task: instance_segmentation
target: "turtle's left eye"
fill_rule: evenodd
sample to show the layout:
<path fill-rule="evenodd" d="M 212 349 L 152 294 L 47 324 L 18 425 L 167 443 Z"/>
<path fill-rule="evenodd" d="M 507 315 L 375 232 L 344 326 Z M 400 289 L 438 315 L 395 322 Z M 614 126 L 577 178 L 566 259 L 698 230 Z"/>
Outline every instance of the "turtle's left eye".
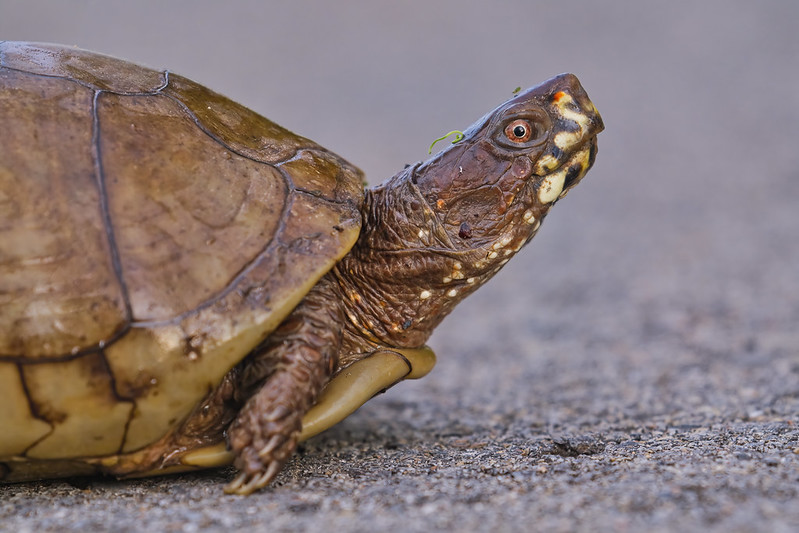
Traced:
<path fill-rule="evenodd" d="M 539 109 L 524 109 L 516 111 L 512 109 L 500 117 L 493 134 L 497 144 L 512 150 L 521 150 L 531 149 L 542 144 L 547 140 L 551 125 L 551 121 L 546 113 Z"/>
<path fill-rule="evenodd" d="M 505 128 L 505 136 L 511 141 L 517 143 L 524 143 L 530 140 L 533 134 L 534 127 L 528 120 L 522 119 L 517 119 L 509 123 Z"/>

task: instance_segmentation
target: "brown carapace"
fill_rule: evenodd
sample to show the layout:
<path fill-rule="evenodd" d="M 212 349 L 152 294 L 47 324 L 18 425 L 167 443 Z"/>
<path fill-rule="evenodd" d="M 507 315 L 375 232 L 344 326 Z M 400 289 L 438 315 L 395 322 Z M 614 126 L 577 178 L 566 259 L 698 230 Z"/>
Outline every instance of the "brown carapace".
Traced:
<path fill-rule="evenodd" d="M 456 304 L 490 278 L 534 236 L 551 206 L 582 179 L 593 163 L 602 120 L 575 77 L 567 73 L 514 96 L 467 129 L 462 139 L 428 160 L 409 166 L 381 185 L 363 191 L 361 171 L 326 149 L 187 79 L 85 51 L 53 45 L 2 42 L 0 46 L 0 386 L 0 481 L 92 474 L 139 476 L 233 463 L 241 473 L 226 490 L 244 495 L 267 485 L 289 458 L 298 441 L 335 423 L 379 391 L 404 378 L 424 376 L 435 360 L 425 341 Z"/>

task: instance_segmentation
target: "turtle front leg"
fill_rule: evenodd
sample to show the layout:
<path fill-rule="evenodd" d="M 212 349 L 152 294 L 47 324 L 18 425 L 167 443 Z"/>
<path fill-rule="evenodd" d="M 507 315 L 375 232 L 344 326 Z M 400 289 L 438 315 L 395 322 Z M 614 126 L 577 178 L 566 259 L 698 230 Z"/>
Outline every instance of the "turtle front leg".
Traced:
<path fill-rule="evenodd" d="M 317 286 L 255 352 L 249 356 L 240 367 L 240 393 L 249 398 L 227 431 L 228 443 L 236 458 L 234 464 L 242 473 L 225 488 L 226 493 L 248 494 L 265 486 L 275 477 L 294 451 L 302 428 L 302 417 L 314 403 L 336 366 L 341 339 L 339 312 L 324 303 L 330 301 Z"/>

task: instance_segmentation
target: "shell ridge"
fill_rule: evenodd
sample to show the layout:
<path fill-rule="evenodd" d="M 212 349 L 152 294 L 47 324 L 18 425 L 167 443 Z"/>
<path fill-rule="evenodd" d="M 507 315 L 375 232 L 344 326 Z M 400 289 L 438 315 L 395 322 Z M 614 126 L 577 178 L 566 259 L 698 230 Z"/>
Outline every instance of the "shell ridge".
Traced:
<path fill-rule="evenodd" d="M 102 90 L 95 86 L 76 79 L 60 75 L 52 75 L 33 72 L 23 69 L 5 65 L 0 59 L 0 68 L 21 73 L 27 75 L 43 78 L 58 79 L 73 83 L 92 91 L 99 91 Z"/>
<path fill-rule="evenodd" d="M 44 74 L 6 65 L 2 62 L 2 56 L 0 56 L 0 68 L 28 75 L 37 77 L 63 80 L 78 85 L 94 92 L 101 92 L 124 96 L 150 96 L 160 94 L 167 86 L 166 82 L 162 83 L 159 87 L 150 91 L 117 91 L 109 89 L 101 88 L 93 84 L 89 83 L 73 78 L 67 76 L 59 75 Z M 169 71 L 164 71 L 165 75 Z"/>

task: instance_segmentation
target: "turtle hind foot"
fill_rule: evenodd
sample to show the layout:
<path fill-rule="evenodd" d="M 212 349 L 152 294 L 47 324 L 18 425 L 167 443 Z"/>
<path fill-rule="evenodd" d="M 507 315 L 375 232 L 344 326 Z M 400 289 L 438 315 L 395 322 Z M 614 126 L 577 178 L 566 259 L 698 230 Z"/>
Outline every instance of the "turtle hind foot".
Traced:
<path fill-rule="evenodd" d="M 234 465 L 241 473 L 224 491 L 235 494 L 248 494 L 265 486 L 275 477 L 294 452 L 301 432 L 303 416 L 313 401 L 316 391 L 320 388 L 324 373 L 323 369 L 315 370 L 319 377 L 312 379 L 314 371 L 302 365 L 308 356 L 317 354 L 305 346 L 295 346 L 289 355 L 301 364 L 286 365 L 275 371 L 246 403 L 227 431 L 228 446 L 235 456 Z"/>
<path fill-rule="evenodd" d="M 291 456 L 296 447 L 301 427 L 301 417 L 304 411 L 300 406 L 294 405 L 291 398 L 281 394 L 283 387 L 276 386 L 283 376 L 272 376 L 271 383 L 252 398 L 228 431 L 228 442 L 235 456 L 234 464 L 242 473 L 225 488 L 225 492 L 231 494 L 248 494 L 264 487 L 272 481 Z M 268 410 L 263 407 L 268 406 Z"/>
<path fill-rule="evenodd" d="M 234 464 L 241 472 L 230 484 L 225 487 L 224 491 L 229 494 L 247 495 L 266 486 L 274 479 L 291 456 L 296 447 L 299 430 L 292 431 L 293 427 L 299 423 L 299 417 L 290 416 L 288 420 L 284 419 L 277 424 L 269 424 L 271 431 L 261 432 L 254 429 L 259 426 L 234 427 L 229 434 L 231 445 L 236 456 Z"/>
<path fill-rule="evenodd" d="M 283 463 L 275 462 L 271 462 L 265 472 L 257 473 L 253 475 L 246 472 L 242 472 L 231 482 L 225 486 L 224 491 L 227 494 L 232 494 L 245 496 L 263 488 L 271 482 L 281 469 Z"/>

